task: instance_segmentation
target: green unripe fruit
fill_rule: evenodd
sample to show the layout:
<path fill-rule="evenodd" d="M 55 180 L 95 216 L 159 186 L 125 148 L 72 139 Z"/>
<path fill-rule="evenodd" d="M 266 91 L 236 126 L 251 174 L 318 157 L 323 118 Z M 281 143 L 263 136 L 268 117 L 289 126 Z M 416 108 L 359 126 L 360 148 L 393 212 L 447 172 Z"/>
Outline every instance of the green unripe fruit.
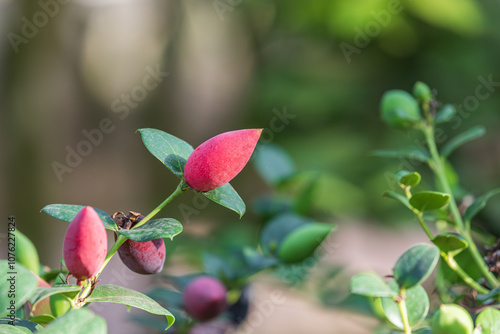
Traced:
<path fill-rule="evenodd" d="M 39 267 L 40 267 L 38 254 L 36 249 L 34 245 L 29 238 L 20 232 L 16 230 L 15 237 L 15 241 L 16 245 L 15 252 L 16 262 L 22 264 L 34 273 L 38 275 L 39 273 Z"/>
<path fill-rule="evenodd" d="M 413 96 L 406 92 L 401 90 L 389 90 L 383 96 L 381 102 L 381 116 L 384 122 L 395 128 L 404 129 L 413 126 L 421 120 L 420 110 L 417 102 Z"/>
<path fill-rule="evenodd" d="M 422 82 L 418 81 L 414 84 L 413 90 L 413 94 L 418 101 L 425 102 L 429 102 L 432 98 L 432 94 L 431 90 L 428 85 Z"/>
<path fill-rule="evenodd" d="M 433 314 L 431 326 L 433 334 L 472 334 L 474 326 L 473 325 L 473 321 L 469 313 L 462 307 L 458 305 L 454 304 L 444 304 Z"/>
<path fill-rule="evenodd" d="M 63 315 L 72 308 L 72 306 L 71 302 L 68 298 L 61 294 L 58 294 L 50 296 L 50 306 L 52 314 L 57 318 Z"/>
<path fill-rule="evenodd" d="M 279 260 L 284 263 L 297 263 L 302 261 L 311 256 L 316 249 L 332 230 L 335 226 L 330 224 L 318 223 L 311 223 L 293 230 L 283 241 L 280 246 L 278 253 Z"/>

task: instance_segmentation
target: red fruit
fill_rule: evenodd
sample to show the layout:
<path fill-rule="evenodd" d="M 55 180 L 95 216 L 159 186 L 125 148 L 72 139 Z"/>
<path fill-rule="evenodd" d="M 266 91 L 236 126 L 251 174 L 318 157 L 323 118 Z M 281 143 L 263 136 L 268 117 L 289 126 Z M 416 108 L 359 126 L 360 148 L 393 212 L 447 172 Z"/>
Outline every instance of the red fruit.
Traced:
<path fill-rule="evenodd" d="M 211 138 L 203 143 L 192 152 L 185 165 L 184 174 L 185 182 L 193 189 L 199 191 L 208 191 L 221 186 L 231 181 L 244 167 L 250 158 L 254 150 L 263 129 L 245 129 L 233 131 L 223 133 Z"/>
<path fill-rule="evenodd" d="M 154 274 L 159 272 L 163 269 L 166 251 L 165 247 L 164 240 L 160 238 L 145 242 L 137 242 L 129 239 L 123 243 L 123 244 L 118 250 L 119 257 L 128 268 L 133 271 L 140 274 Z M 134 225 L 142 220 L 145 216 L 139 215 L 137 219 L 133 218 Z M 130 219 L 130 215 L 123 218 L 127 220 Z"/>
<path fill-rule="evenodd" d="M 208 276 L 201 276 L 191 281 L 185 289 L 183 297 L 183 306 L 187 313 L 199 320 L 205 321 L 213 318 L 224 312 L 227 306 L 226 297 L 227 291 L 225 287 L 218 279 Z"/>
<path fill-rule="evenodd" d="M 63 244 L 63 256 L 67 267 L 70 273 L 79 281 L 93 277 L 98 271 L 102 265 L 105 259 L 107 251 L 107 238 L 105 229 L 98 215 L 92 207 L 88 206 L 80 210 L 68 227 Z"/>

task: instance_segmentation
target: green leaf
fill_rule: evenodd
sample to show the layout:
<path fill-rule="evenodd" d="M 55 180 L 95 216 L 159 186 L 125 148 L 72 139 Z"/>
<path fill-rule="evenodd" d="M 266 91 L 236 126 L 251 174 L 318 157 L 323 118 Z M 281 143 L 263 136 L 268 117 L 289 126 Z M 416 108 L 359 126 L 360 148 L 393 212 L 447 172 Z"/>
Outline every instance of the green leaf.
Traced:
<path fill-rule="evenodd" d="M 409 187 L 407 186 L 413 187 L 417 186 L 420 182 L 421 181 L 421 177 L 419 173 L 417 172 L 412 172 L 404 170 L 403 170 L 396 173 L 396 177 L 397 177 L 399 183 L 407 187 Z"/>
<path fill-rule="evenodd" d="M 395 192 L 391 191 L 387 191 L 383 193 L 384 198 L 385 197 L 394 199 L 398 201 L 408 208 L 408 209 L 413 210 L 412 206 L 410 204 L 408 199 L 404 196 Z"/>
<path fill-rule="evenodd" d="M 164 315 L 166 316 L 168 323 L 167 329 L 174 323 L 175 319 L 171 313 L 149 297 L 137 291 L 114 285 L 104 285 L 96 287 L 91 295 L 86 300 L 87 303 L 98 302 L 107 302 L 123 304 L 129 307 L 135 307 L 153 314 Z"/>
<path fill-rule="evenodd" d="M 236 278 L 237 274 L 230 264 L 226 260 L 221 257 L 217 255 L 208 253 L 204 253 L 202 256 L 203 266 L 204 272 L 212 276 L 220 278 L 224 280 L 227 279 L 231 280 Z"/>
<path fill-rule="evenodd" d="M 422 282 L 429 277 L 438 262 L 440 254 L 436 247 L 425 244 L 419 244 L 414 246 L 405 252 L 398 260 L 393 270 L 395 279 L 401 288 L 410 288 Z"/>
<path fill-rule="evenodd" d="M 292 263 L 297 263 L 302 261 L 313 255 L 316 249 L 323 241 L 336 227 L 336 225 L 321 223 L 310 223 L 296 229 L 284 238 L 278 250 L 278 257 L 281 262 L 289 264 Z"/>
<path fill-rule="evenodd" d="M 141 135 L 143 142 L 147 149 L 171 171 L 180 178 L 182 178 L 184 173 L 184 166 L 189 156 L 194 150 L 192 146 L 186 142 L 174 136 L 160 130 L 148 128 L 145 128 L 137 130 Z"/>
<path fill-rule="evenodd" d="M 487 130 L 482 126 L 476 126 L 460 134 L 453 138 L 445 144 L 441 150 L 441 154 L 443 157 L 447 157 L 455 150 L 462 145 L 468 142 L 483 136 Z"/>
<path fill-rule="evenodd" d="M 292 213 L 285 213 L 276 217 L 267 223 L 262 230 L 260 238 L 260 245 L 264 254 L 276 254 L 276 253 L 284 238 L 294 230 L 305 225 L 306 224 L 312 222 L 310 220 Z"/>
<path fill-rule="evenodd" d="M 441 251 L 447 254 L 451 254 L 453 257 L 468 247 L 468 243 L 466 239 L 459 235 L 449 233 L 447 234 L 442 234 L 435 237 L 432 241 Z"/>
<path fill-rule="evenodd" d="M 239 214 L 240 218 L 242 217 L 246 210 L 245 204 L 241 198 L 231 185 L 229 183 L 207 192 L 202 192 L 203 195 L 209 199 Z"/>
<path fill-rule="evenodd" d="M 146 293 L 146 295 L 166 306 L 176 308 L 182 308 L 182 302 L 183 294 L 177 291 L 172 290 L 164 287 L 158 287 Z"/>
<path fill-rule="evenodd" d="M 267 257 L 263 255 L 259 252 L 253 248 L 249 247 L 244 247 L 242 250 L 242 255 L 244 259 L 247 269 L 251 272 L 257 272 L 262 270 L 279 264 L 278 260 L 274 257 Z"/>
<path fill-rule="evenodd" d="M 478 198 L 474 200 L 472 204 L 467 208 L 465 213 L 464 215 L 464 219 L 465 221 L 469 221 L 483 209 L 486 205 L 488 200 L 492 197 L 500 193 L 500 188 L 497 188 Z"/>
<path fill-rule="evenodd" d="M 498 287 L 497 287 L 485 294 L 479 294 L 477 295 L 477 299 L 482 302 L 484 302 L 490 299 L 492 299 L 500 295 L 500 286 Z"/>
<path fill-rule="evenodd" d="M 0 318 L 0 333 L 10 334 L 27 333 L 31 333 L 44 328 L 41 325 L 24 319 L 14 318 L 14 326 L 9 324 L 12 320 L 9 318 Z"/>
<path fill-rule="evenodd" d="M 0 267 L 2 270 L 0 273 L 0 318 L 10 314 L 10 307 L 14 306 L 14 311 L 21 307 L 29 298 L 35 290 L 38 283 L 37 277 L 21 264 L 15 263 L 9 264 L 8 260 L 0 260 Z"/>
<path fill-rule="evenodd" d="M 45 212 L 51 216 L 57 219 L 70 223 L 82 208 L 86 207 L 82 205 L 54 204 L 51 204 L 44 207 L 41 211 Z M 94 209 L 100 217 L 103 224 L 105 228 L 109 230 L 116 231 L 117 227 L 115 223 L 111 217 L 105 212 L 101 210 L 94 207 Z"/>
<path fill-rule="evenodd" d="M 405 301 L 407 309 L 409 322 L 411 327 L 418 325 L 427 316 L 429 309 L 429 298 L 424 288 L 420 285 L 416 285 L 406 291 L 406 297 Z M 396 302 L 391 298 L 387 297 L 382 299 L 382 306 L 388 320 L 393 324 L 399 328 L 404 328 L 403 324 L 398 306 Z M 394 280 L 387 285 L 394 291 L 399 294 L 398 285 Z"/>
<path fill-rule="evenodd" d="M 354 294 L 376 297 L 393 297 L 397 296 L 397 292 L 389 288 L 387 284 L 378 276 L 374 274 L 367 273 L 363 273 L 355 276 L 351 279 L 350 286 L 350 292 Z"/>
<path fill-rule="evenodd" d="M 15 250 L 16 262 L 21 264 L 30 270 L 35 273 L 39 273 L 40 266 L 38 253 L 36 248 L 31 240 L 26 236 L 18 230 L 15 233 Z"/>
<path fill-rule="evenodd" d="M 101 317 L 96 315 L 91 311 L 87 309 L 73 309 L 50 323 L 46 328 L 36 333 L 39 334 L 60 334 L 64 333 L 79 334 L 86 334 L 90 333 L 95 334 L 106 334 L 107 330 L 106 321 Z"/>
<path fill-rule="evenodd" d="M 424 327 L 413 331 L 412 329 L 412 333 L 414 334 L 432 334 L 431 328 L 429 327 Z"/>
<path fill-rule="evenodd" d="M 431 158 L 430 154 L 425 148 L 419 147 L 410 148 L 397 150 L 377 150 L 372 152 L 372 155 L 380 157 L 388 158 L 407 159 L 413 160 L 421 162 L 428 162 Z"/>
<path fill-rule="evenodd" d="M 296 169 L 289 155 L 280 147 L 272 144 L 258 145 L 254 153 L 254 164 L 261 177 L 270 185 L 277 185 L 287 179 L 295 173 Z"/>
<path fill-rule="evenodd" d="M 422 212 L 425 211 L 430 211 L 438 209 L 446 205 L 450 199 L 450 195 L 448 194 L 437 192 L 428 191 L 424 191 L 413 194 L 409 201 L 412 206 L 416 209 Z"/>
<path fill-rule="evenodd" d="M 40 324 L 47 324 L 51 322 L 56 319 L 53 315 L 46 314 L 42 314 L 44 315 L 41 315 L 30 318 L 30 321 Z"/>
<path fill-rule="evenodd" d="M 446 122 L 450 121 L 454 118 L 456 114 L 456 110 L 454 106 L 450 104 L 445 104 L 441 109 L 436 115 L 434 120 L 435 124 L 445 123 Z"/>
<path fill-rule="evenodd" d="M 132 240 L 140 242 L 144 242 L 156 239 L 164 238 L 168 238 L 172 239 L 183 231 L 183 227 L 181 223 L 175 219 L 169 218 L 161 218 L 159 219 L 151 220 L 142 225 L 137 228 L 129 230 L 127 229 L 119 229 L 116 233 L 123 235 L 128 238 Z"/>
<path fill-rule="evenodd" d="M 42 300 L 52 295 L 59 294 L 64 294 L 71 298 L 75 297 L 76 295 L 82 288 L 77 285 L 59 285 L 61 286 L 47 287 L 38 287 L 30 298 L 30 302 L 35 306 Z"/>
<path fill-rule="evenodd" d="M 489 307 L 480 312 L 480 313 L 476 319 L 476 328 L 482 327 L 481 334 L 500 334 L 500 311 L 491 307 Z"/>

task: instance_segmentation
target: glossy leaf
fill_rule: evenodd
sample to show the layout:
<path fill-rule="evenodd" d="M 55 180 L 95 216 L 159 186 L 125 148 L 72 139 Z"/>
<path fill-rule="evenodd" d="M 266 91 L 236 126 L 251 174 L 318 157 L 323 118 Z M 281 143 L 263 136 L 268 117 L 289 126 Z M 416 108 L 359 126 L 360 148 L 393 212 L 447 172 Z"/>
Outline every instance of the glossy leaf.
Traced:
<path fill-rule="evenodd" d="M 466 239 L 459 235 L 449 233 L 447 234 L 442 234 L 435 237 L 432 241 L 441 251 L 447 254 L 450 254 L 454 256 L 459 253 L 463 250 L 468 247 L 468 243 Z"/>
<path fill-rule="evenodd" d="M 450 199 L 450 195 L 448 194 L 437 192 L 427 191 L 423 191 L 425 192 L 420 192 L 413 194 L 409 201 L 412 206 L 416 209 L 420 211 L 430 211 L 435 210 L 441 208 L 447 204 Z"/>
<path fill-rule="evenodd" d="M 36 332 L 40 334 L 59 334 L 63 333 L 80 334 L 86 334 L 90 333 L 95 334 L 106 334 L 107 330 L 106 321 L 101 317 L 96 315 L 91 311 L 87 309 L 73 309 L 50 323 L 45 329 Z"/>
<path fill-rule="evenodd" d="M 42 210 L 51 216 L 57 219 L 70 223 L 82 208 L 86 207 L 82 205 L 56 204 L 52 204 L 44 207 Z M 106 229 L 116 231 L 117 227 L 115 223 L 111 217 L 105 212 L 99 209 L 95 208 L 94 209 L 100 217 L 103 224 Z"/>
<path fill-rule="evenodd" d="M 387 284 L 378 276 L 374 274 L 367 273 L 363 273 L 355 276 L 351 279 L 350 284 L 350 292 L 354 294 L 375 297 L 393 297 L 397 296 L 397 292 L 389 288 Z"/>
<path fill-rule="evenodd" d="M 422 282 L 429 277 L 438 262 L 440 254 L 436 247 L 425 244 L 421 244 L 414 246 L 405 252 L 397 261 L 393 270 L 395 279 L 401 288 L 410 288 Z"/>
<path fill-rule="evenodd" d="M 279 247 L 284 238 L 290 233 L 294 230 L 306 224 L 312 222 L 308 219 L 292 213 L 285 213 L 276 217 L 267 223 L 262 230 L 260 240 L 260 244 L 262 248 L 264 254 L 276 254 Z"/>
<path fill-rule="evenodd" d="M 485 134 L 486 130 L 483 126 L 476 126 L 460 134 L 453 138 L 445 144 L 441 150 L 441 154 L 443 157 L 447 157 L 455 150 L 459 147 L 468 142 L 481 137 Z"/>
<path fill-rule="evenodd" d="M 478 198 L 474 200 L 472 204 L 467 208 L 465 213 L 464 216 L 464 220 L 469 221 L 483 209 L 486 205 L 488 200 L 492 197 L 500 193 L 500 188 L 497 188 Z"/>
<path fill-rule="evenodd" d="M 488 307 L 479 313 L 476 319 L 476 328 L 480 326 L 482 330 L 481 334 L 500 334 L 500 311 L 492 307 Z"/>
<path fill-rule="evenodd" d="M 394 199 L 398 201 L 408 208 L 408 209 L 413 210 L 413 209 L 410 204 L 408 199 L 404 196 L 393 191 L 387 191 L 382 195 L 385 197 Z"/>
<path fill-rule="evenodd" d="M 186 142 L 174 136 L 160 130 L 149 128 L 145 128 L 137 130 L 141 135 L 143 142 L 147 149 L 171 171 L 180 178 L 182 178 L 184 173 L 184 166 L 189 156 L 194 150 L 192 146 Z"/>
<path fill-rule="evenodd" d="M 246 210 L 245 204 L 239 195 L 229 183 L 207 192 L 201 192 L 204 196 L 220 205 L 225 207 L 239 214 L 240 217 L 242 217 Z"/>
<path fill-rule="evenodd" d="M 140 242 L 144 242 L 156 239 L 165 238 L 174 239 L 172 238 L 179 234 L 184 230 L 182 224 L 178 221 L 174 219 L 170 218 L 161 218 L 159 219 L 151 220 L 142 225 L 137 228 L 128 230 L 129 229 L 119 229 L 116 233 L 123 235 L 128 238 L 132 240 Z"/>
<path fill-rule="evenodd" d="M 434 121 L 437 124 L 444 123 L 450 121 L 454 118 L 456 114 L 456 110 L 454 106 L 450 104 L 445 104 L 441 109 L 436 115 Z"/>
<path fill-rule="evenodd" d="M 0 333 L 12 334 L 23 333 L 30 333 L 38 331 L 44 328 L 37 323 L 32 322 L 28 320 L 16 318 L 14 320 L 14 326 L 10 325 L 9 322 L 12 321 L 10 318 L 0 318 Z M 11 330 L 13 329 L 17 330 L 17 332 Z"/>
<path fill-rule="evenodd" d="M 0 267 L 2 270 L 0 273 L 0 317 L 3 317 L 11 313 L 9 307 L 14 306 L 15 310 L 23 306 L 23 305 L 34 292 L 38 283 L 37 277 L 33 274 L 25 267 L 18 263 L 9 264 L 8 260 L 0 260 Z M 10 289 L 13 283 L 14 288 Z"/>
<path fill-rule="evenodd" d="M 336 227 L 336 225 L 321 223 L 310 223 L 296 229 L 284 238 L 278 250 L 278 257 L 281 262 L 286 263 L 297 263 L 302 261 L 313 255 L 315 251 L 323 241 Z"/>
<path fill-rule="evenodd" d="M 89 303 L 96 302 L 104 302 L 117 303 L 125 305 L 128 307 L 133 307 L 138 308 L 153 314 L 165 315 L 168 321 L 167 329 L 174 323 L 175 319 L 171 313 L 149 297 L 137 291 L 114 285 L 104 285 L 100 286 L 97 286 L 91 295 L 85 301 Z"/>
<path fill-rule="evenodd" d="M 30 302 L 35 306 L 42 300 L 52 295 L 59 294 L 64 294 L 72 298 L 79 292 L 82 288 L 77 285 L 61 285 L 48 288 L 41 287 L 37 288 L 30 299 Z"/>
<path fill-rule="evenodd" d="M 428 313 L 429 309 L 429 298 L 424 288 L 420 285 L 416 285 L 406 291 L 406 297 L 405 301 L 407 309 L 410 326 L 414 327 L 424 320 Z M 393 324 L 399 328 L 403 328 L 403 323 L 397 303 L 391 297 L 382 298 L 382 306 L 388 320 Z M 399 294 L 398 284 L 394 281 L 393 281 L 388 284 L 391 289 Z"/>
<path fill-rule="evenodd" d="M 375 156 L 387 158 L 406 159 L 413 160 L 421 162 L 428 162 L 431 158 L 429 152 L 424 148 L 418 147 L 411 148 L 396 150 L 376 150 L 371 153 Z"/>
<path fill-rule="evenodd" d="M 405 186 L 415 187 L 416 186 L 420 183 L 421 179 L 420 173 L 416 172 L 412 172 L 404 170 L 403 170 L 396 173 L 396 177 L 397 177 L 399 183 Z"/>
<path fill-rule="evenodd" d="M 271 185 L 277 185 L 291 176 L 296 172 L 296 169 L 293 162 L 287 153 L 281 147 L 271 144 L 266 144 L 264 145 L 260 145 L 255 149 L 253 161 L 256 169 L 264 180 Z"/>

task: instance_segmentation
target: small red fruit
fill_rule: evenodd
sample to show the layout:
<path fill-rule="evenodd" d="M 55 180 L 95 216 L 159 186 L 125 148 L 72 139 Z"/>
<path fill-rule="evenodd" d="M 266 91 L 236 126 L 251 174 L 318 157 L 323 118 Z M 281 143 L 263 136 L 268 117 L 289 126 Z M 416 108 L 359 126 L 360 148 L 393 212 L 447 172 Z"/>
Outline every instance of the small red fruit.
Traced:
<path fill-rule="evenodd" d="M 245 129 L 233 131 L 223 133 L 211 138 L 203 143 L 193 151 L 186 161 L 184 172 L 185 182 L 193 189 L 199 191 L 208 191 L 219 187 L 229 182 L 244 168 L 251 156 L 254 150 L 263 129 Z"/>
<path fill-rule="evenodd" d="M 139 242 L 128 239 L 123 244 L 118 250 L 119 257 L 126 266 L 131 270 L 139 274 L 154 274 L 159 272 L 163 269 L 166 252 L 164 240 L 160 238 L 144 242 Z M 120 216 L 114 215 L 114 216 L 118 226 L 127 226 L 124 228 L 129 228 L 133 226 L 144 218 L 144 216 L 138 214 L 135 217 L 134 212 L 130 212 L 130 215 L 126 216 L 122 215 Z M 115 240 L 117 238 L 115 234 Z"/>
<path fill-rule="evenodd" d="M 70 273 L 79 281 L 85 280 L 94 276 L 98 271 L 102 265 L 105 259 L 107 251 L 107 238 L 105 229 L 96 211 L 92 207 L 88 206 L 81 209 L 69 225 L 63 243 L 63 255 L 65 263 Z"/>
<path fill-rule="evenodd" d="M 200 276 L 189 283 L 184 292 L 183 299 L 183 304 L 185 311 L 198 320 L 205 321 L 213 318 L 224 312 L 227 307 L 226 297 L 227 291 L 224 285 L 216 278 L 208 276 Z"/>

